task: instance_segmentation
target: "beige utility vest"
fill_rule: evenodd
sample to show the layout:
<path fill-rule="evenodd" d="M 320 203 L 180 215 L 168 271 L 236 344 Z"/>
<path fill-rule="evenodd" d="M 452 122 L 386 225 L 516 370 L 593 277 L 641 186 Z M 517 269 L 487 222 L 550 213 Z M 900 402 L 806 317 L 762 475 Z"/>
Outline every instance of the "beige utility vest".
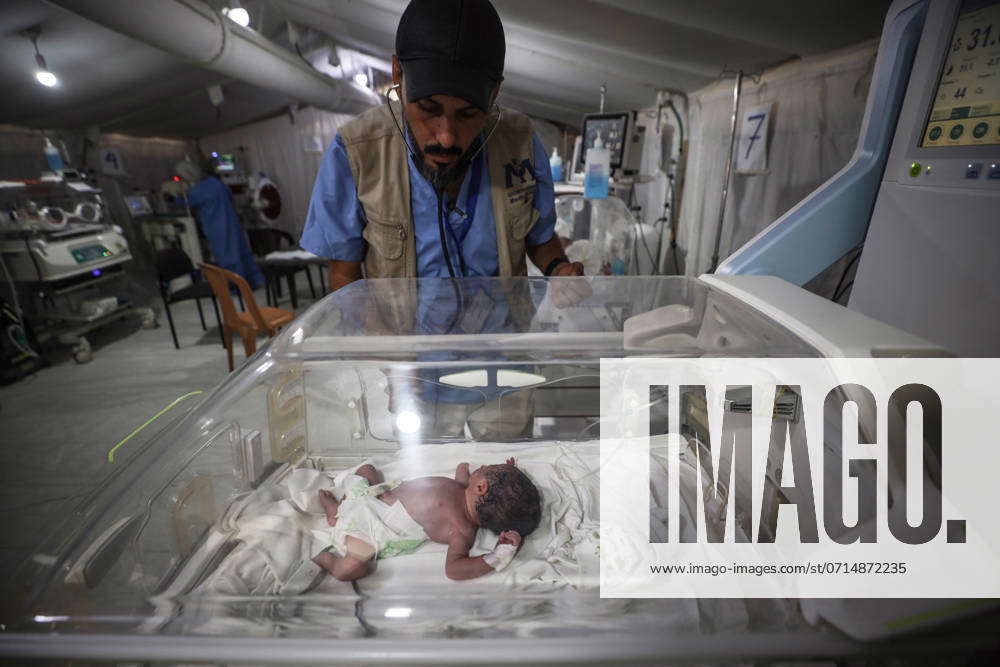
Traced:
<path fill-rule="evenodd" d="M 341 126 L 339 131 L 347 153 L 359 200 L 368 220 L 362 235 L 367 243 L 364 266 L 366 278 L 417 278 L 416 243 L 412 217 L 408 152 L 386 104 L 382 105 Z M 527 116 L 504 108 L 499 124 L 484 149 L 487 154 L 491 196 L 495 222 L 499 277 L 526 276 L 525 238 L 538 217 L 534 202 L 536 180 L 534 176 L 532 126 Z M 493 127 L 497 116 L 495 112 L 486 119 L 485 132 Z M 400 106 L 394 102 L 393 107 L 397 120 L 401 118 Z"/>

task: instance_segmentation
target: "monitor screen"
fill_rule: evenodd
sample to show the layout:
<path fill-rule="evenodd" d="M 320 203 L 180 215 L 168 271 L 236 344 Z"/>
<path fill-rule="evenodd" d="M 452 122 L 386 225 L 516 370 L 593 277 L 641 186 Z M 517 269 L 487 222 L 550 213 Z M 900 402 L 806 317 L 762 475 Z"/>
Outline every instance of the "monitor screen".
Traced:
<path fill-rule="evenodd" d="M 151 207 L 145 196 L 126 196 L 123 198 L 131 214 L 134 215 L 144 215 L 152 213 Z"/>
<path fill-rule="evenodd" d="M 610 166 L 617 169 L 622 166 L 626 137 L 628 113 L 616 113 L 612 114 L 600 114 L 588 115 L 584 119 L 581 165 L 586 161 L 586 151 L 593 147 L 599 132 L 605 146 L 610 150 Z"/>
<path fill-rule="evenodd" d="M 235 162 L 233 154 L 220 154 L 215 160 L 215 168 L 217 173 L 229 173 L 235 171 Z"/>
<path fill-rule="evenodd" d="M 1000 0 L 964 0 L 961 5 L 921 143 L 921 147 L 950 146 L 966 146 L 1000 144 Z"/>

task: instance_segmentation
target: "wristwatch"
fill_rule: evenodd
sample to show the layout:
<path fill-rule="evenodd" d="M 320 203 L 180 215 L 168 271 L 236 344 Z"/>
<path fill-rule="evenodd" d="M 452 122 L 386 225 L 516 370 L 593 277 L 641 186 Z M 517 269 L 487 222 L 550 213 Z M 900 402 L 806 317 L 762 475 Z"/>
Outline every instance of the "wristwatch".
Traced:
<path fill-rule="evenodd" d="M 553 259 L 549 264 L 548 264 L 543 272 L 546 277 L 550 277 L 555 268 L 559 265 L 565 263 L 569 263 L 569 260 L 564 256 Z"/>

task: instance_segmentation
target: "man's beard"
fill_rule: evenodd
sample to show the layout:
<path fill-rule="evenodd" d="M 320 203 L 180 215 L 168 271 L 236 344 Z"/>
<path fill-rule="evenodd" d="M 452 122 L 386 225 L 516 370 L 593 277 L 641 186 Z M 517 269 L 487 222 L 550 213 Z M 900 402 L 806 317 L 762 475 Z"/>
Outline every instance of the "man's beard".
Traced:
<path fill-rule="evenodd" d="M 435 191 L 442 192 L 449 186 L 462 179 L 479 147 L 481 141 L 478 137 L 465 152 L 457 147 L 445 148 L 437 144 L 430 144 L 422 149 L 414 143 L 415 161 L 419 172 L 431 184 Z M 427 155 L 434 156 L 458 156 L 457 161 L 442 167 L 437 167 L 427 163 Z"/>

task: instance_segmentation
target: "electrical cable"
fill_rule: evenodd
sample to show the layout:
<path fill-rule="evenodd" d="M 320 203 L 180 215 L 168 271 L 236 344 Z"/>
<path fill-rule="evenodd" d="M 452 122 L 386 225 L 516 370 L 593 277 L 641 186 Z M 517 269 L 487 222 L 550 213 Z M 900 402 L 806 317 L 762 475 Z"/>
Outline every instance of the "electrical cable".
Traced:
<path fill-rule="evenodd" d="M 308 65 L 311 68 L 315 70 L 316 69 L 312 63 L 305 57 L 300 48 L 298 42 L 295 42 L 294 45 L 296 52 L 302 61 Z"/>
<path fill-rule="evenodd" d="M 863 249 L 863 244 L 857 251 L 857 253 L 849 261 L 845 267 L 838 282 L 833 294 L 832 300 L 837 302 L 842 294 L 841 289 L 851 268 L 859 258 Z M 847 287 L 842 288 L 846 291 Z"/>
<path fill-rule="evenodd" d="M 851 279 L 845 286 L 844 284 L 843 290 L 839 294 L 835 294 L 834 298 L 834 302 L 839 303 L 840 298 L 847 294 L 847 293 L 853 285 L 855 281 Z"/>
<path fill-rule="evenodd" d="M 23 345 L 17 338 L 18 335 L 27 342 L 27 336 L 23 326 L 24 318 L 20 305 L 16 287 L 4 260 L 0 254 L 0 267 L 2 267 L 5 278 L 9 285 L 12 297 L 12 301 L 15 315 L 19 323 L 11 325 L 7 328 L 7 335 L 14 347 L 22 353 L 30 357 L 39 357 L 38 353 L 28 346 Z"/>
<path fill-rule="evenodd" d="M 642 244 L 651 263 L 652 276 L 658 274 L 657 265 L 658 264 L 651 251 L 646 240 L 642 224 L 638 219 L 635 223 L 636 228 L 636 232 Z M 631 211 L 635 198 L 635 187 L 633 184 L 629 197 L 629 208 Z M 635 270 L 638 276 L 638 265 Z M 656 222 L 652 227 L 656 228 Z M 638 254 L 635 258 L 638 259 Z"/>
<path fill-rule="evenodd" d="M 670 244 L 675 271 L 679 276 L 680 270 L 678 251 L 678 246 L 676 238 L 676 228 L 672 219 L 671 224 Z M 674 208 L 676 201 L 676 189 L 674 184 L 674 180 L 670 177 L 669 181 L 670 189 L 670 207 L 671 217 L 674 217 Z"/>

